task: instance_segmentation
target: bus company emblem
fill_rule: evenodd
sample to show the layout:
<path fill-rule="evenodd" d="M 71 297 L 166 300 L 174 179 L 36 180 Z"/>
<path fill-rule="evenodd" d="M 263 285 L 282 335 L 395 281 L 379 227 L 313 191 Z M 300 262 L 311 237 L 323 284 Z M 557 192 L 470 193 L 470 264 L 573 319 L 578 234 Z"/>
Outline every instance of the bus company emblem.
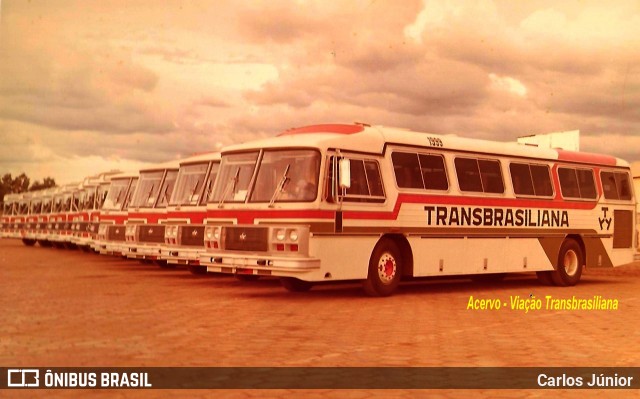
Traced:
<path fill-rule="evenodd" d="M 240 241 L 245 241 L 247 237 L 246 233 L 244 232 L 242 232 L 239 236 Z"/>
<path fill-rule="evenodd" d="M 198 234 L 197 230 L 193 230 L 191 234 L 193 238 L 194 237 L 197 237 L 198 235 Z"/>
<path fill-rule="evenodd" d="M 152 234 L 153 232 L 153 228 L 151 228 L 148 230 L 148 234 Z"/>

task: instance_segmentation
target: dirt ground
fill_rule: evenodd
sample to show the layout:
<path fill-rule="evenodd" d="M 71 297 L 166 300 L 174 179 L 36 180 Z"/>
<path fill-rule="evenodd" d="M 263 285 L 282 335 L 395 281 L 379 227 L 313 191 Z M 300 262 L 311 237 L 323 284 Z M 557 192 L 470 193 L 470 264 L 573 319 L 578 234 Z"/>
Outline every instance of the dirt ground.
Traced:
<path fill-rule="evenodd" d="M 640 365 L 640 261 L 616 268 L 586 270 L 578 286 L 563 288 L 541 286 L 532 274 L 515 276 L 498 283 L 474 283 L 467 279 L 418 281 L 403 284 L 394 296 L 386 298 L 367 298 L 358 283 L 317 286 L 307 293 L 288 293 L 274 280 L 243 282 L 227 276 L 195 276 L 182 269 L 168 270 L 132 261 L 69 250 L 23 246 L 19 240 L 2 239 L 0 249 L 0 367 L 219 366 L 321 366 L 511 366 L 524 367 L 547 366 L 624 367 Z M 0 397 L 131 397 L 218 397 L 233 398 L 274 397 L 327 398 L 428 397 L 638 397 L 638 390 L 533 390 L 523 391 L 405 390 L 401 391 L 319 390 L 231 390 L 227 391 L 169 390 L 106 390 L 88 392 L 73 390 L 0 390 Z M 556 298 L 592 298 L 596 296 L 618 300 L 618 310 L 545 310 L 546 295 Z M 509 302 L 514 297 L 542 299 L 543 309 L 534 311 L 512 310 Z M 499 299 L 501 310 L 467 310 L 471 296 L 475 299 Z"/>

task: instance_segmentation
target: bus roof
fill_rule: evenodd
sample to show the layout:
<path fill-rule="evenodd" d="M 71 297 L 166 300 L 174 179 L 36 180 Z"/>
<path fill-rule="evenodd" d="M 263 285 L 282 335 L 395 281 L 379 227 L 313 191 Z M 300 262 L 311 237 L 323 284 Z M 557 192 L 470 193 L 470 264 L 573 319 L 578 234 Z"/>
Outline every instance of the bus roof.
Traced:
<path fill-rule="evenodd" d="M 222 159 L 220 152 L 210 152 L 208 153 L 198 154 L 187 158 L 181 159 L 179 162 L 180 165 L 185 165 L 195 163 L 210 161 L 214 160 L 214 161 Z"/>
<path fill-rule="evenodd" d="M 169 161 L 153 165 L 143 168 L 140 169 L 140 173 L 144 172 L 161 171 L 159 170 L 174 169 L 176 170 L 180 168 L 179 167 L 180 161 L 178 160 L 172 160 L 174 161 Z"/>
<path fill-rule="evenodd" d="M 417 132 L 402 128 L 378 126 L 372 126 L 361 124 L 327 124 L 308 126 L 287 130 L 274 137 L 230 146 L 224 148 L 223 154 L 261 148 L 275 148 L 298 147 L 316 148 L 322 150 L 333 149 L 380 154 L 384 153 L 387 145 L 392 144 L 458 151 L 473 153 L 480 153 L 552 160 L 561 160 L 569 162 L 615 166 L 630 166 L 626 161 L 612 156 L 538 147 L 510 142 L 503 142 L 459 137 L 455 135 L 445 135 Z M 442 146 L 435 147 L 431 145 L 430 139 L 440 139 Z"/>

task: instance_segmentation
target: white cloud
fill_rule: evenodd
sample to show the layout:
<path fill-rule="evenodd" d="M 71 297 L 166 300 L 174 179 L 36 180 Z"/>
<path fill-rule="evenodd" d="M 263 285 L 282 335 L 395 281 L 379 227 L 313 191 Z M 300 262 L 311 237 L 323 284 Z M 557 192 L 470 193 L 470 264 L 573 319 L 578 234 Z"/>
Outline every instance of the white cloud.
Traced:
<path fill-rule="evenodd" d="M 491 73 L 488 75 L 491 82 L 492 89 L 501 91 L 505 91 L 518 96 L 522 97 L 526 97 L 528 91 L 526 86 L 522 82 L 517 79 L 511 77 L 505 76 L 499 76 L 495 74 Z"/>

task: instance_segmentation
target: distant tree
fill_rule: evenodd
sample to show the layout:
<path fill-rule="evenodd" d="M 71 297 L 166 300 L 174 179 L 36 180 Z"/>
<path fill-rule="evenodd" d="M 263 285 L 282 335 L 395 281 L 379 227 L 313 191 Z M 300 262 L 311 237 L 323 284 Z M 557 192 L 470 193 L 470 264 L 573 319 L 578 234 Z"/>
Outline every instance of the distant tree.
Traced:
<path fill-rule="evenodd" d="M 29 189 L 29 191 L 34 191 L 48 188 L 57 186 L 56 185 L 55 181 L 53 178 L 49 177 L 45 177 L 42 183 L 41 183 L 37 180 L 32 183 Z"/>
<path fill-rule="evenodd" d="M 28 191 L 29 187 L 30 180 L 26 175 L 24 172 L 13 179 L 12 184 L 12 193 L 20 193 Z"/>
<path fill-rule="evenodd" d="M 0 200 L 1 202 L 6 194 L 15 193 L 20 193 L 28 191 L 30 186 L 30 179 L 24 172 L 14 178 L 10 173 L 5 173 L 0 180 Z M 44 183 L 34 182 L 34 186 L 38 185 L 41 188 L 43 188 L 55 186 L 55 179 L 48 177 L 43 180 Z M 31 190 L 35 189 L 32 186 Z"/>

